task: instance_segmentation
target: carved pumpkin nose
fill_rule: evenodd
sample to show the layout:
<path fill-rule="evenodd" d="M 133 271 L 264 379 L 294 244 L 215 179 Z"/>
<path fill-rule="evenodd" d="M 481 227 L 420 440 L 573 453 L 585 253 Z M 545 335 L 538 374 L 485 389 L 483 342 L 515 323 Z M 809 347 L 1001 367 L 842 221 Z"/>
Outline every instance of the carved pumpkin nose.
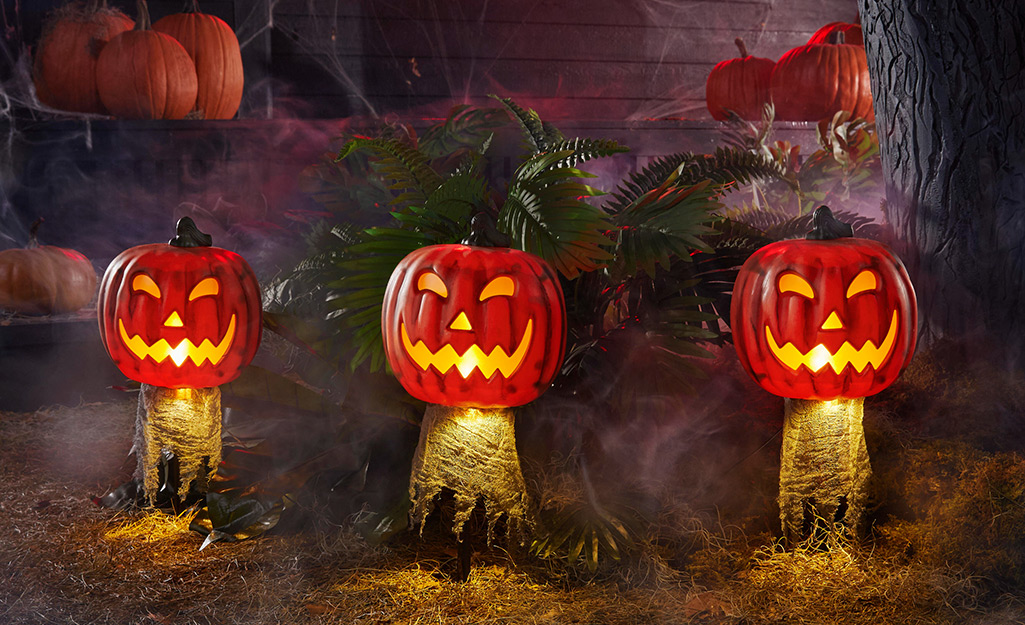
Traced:
<path fill-rule="evenodd" d="M 184 327 L 183 321 L 176 311 L 173 311 L 169 317 L 164 321 L 163 325 L 166 327 Z"/>
<path fill-rule="evenodd" d="M 450 324 L 449 329 L 454 330 L 463 330 L 468 331 L 473 329 L 465 313 L 461 311 L 454 321 Z"/>
<path fill-rule="evenodd" d="M 833 311 L 821 326 L 821 330 L 830 330 L 843 329 L 844 325 L 835 311 Z"/>

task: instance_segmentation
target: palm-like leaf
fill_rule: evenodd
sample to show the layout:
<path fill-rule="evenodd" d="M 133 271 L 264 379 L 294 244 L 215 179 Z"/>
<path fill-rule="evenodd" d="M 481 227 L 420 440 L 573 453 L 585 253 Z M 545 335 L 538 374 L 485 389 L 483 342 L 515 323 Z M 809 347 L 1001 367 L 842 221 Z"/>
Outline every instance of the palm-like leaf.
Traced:
<path fill-rule="evenodd" d="M 400 193 L 390 202 L 398 207 L 422 206 L 428 196 L 442 184 L 443 180 L 431 167 L 427 156 L 416 148 L 398 139 L 386 138 L 354 137 L 343 146 L 336 160 L 342 160 L 358 150 L 367 150 L 377 158 L 373 163 L 373 168 L 386 182 L 389 189 Z"/>
<path fill-rule="evenodd" d="M 607 208 L 610 213 L 620 212 L 639 198 L 662 185 L 671 177 L 675 177 L 678 185 L 693 185 L 707 180 L 719 185 L 723 190 L 761 178 L 781 178 L 785 172 L 781 166 L 765 156 L 744 151 L 736 148 L 727 149 L 719 147 L 713 155 L 686 153 L 678 153 L 655 159 L 639 172 L 632 173 L 612 195 L 612 199 Z"/>
<path fill-rule="evenodd" d="M 504 108 L 475 108 L 465 104 L 453 106 L 444 122 L 425 130 L 419 139 L 418 148 L 425 156 L 431 159 L 446 157 L 464 148 L 480 152 L 495 130 L 509 123 L 509 116 Z"/>
<path fill-rule="evenodd" d="M 689 186 L 679 186 L 674 172 L 663 184 L 649 191 L 621 209 L 614 218 L 619 228 L 615 254 L 620 261 L 622 269 L 628 277 L 641 270 L 654 277 L 656 265 L 668 268 L 672 256 L 687 260 L 693 251 L 709 252 L 711 250 L 700 237 L 713 232 L 707 224 L 713 220 L 712 212 L 723 208 L 717 199 L 721 190 L 708 180 Z"/>
<path fill-rule="evenodd" d="M 579 182 L 580 178 L 593 177 L 593 175 L 578 169 L 555 165 L 571 156 L 571 149 L 532 155 L 518 168 L 509 186 L 508 195 L 499 214 L 498 229 L 510 237 L 512 247 L 530 252 L 549 262 L 561 273 L 568 278 L 576 277 L 580 272 L 592 271 L 611 256 L 602 246 L 611 243 L 604 233 L 611 227 L 601 210 L 586 203 L 581 198 L 597 196 L 600 191 Z"/>
<path fill-rule="evenodd" d="M 508 98 L 503 98 L 493 95 L 491 97 L 496 99 L 502 103 L 520 125 L 523 130 L 529 146 L 535 154 L 552 150 L 558 144 L 564 142 L 564 137 L 560 131 L 550 124 L 542 121 L 537 113 L 531 109 L 524 109 Z"/>

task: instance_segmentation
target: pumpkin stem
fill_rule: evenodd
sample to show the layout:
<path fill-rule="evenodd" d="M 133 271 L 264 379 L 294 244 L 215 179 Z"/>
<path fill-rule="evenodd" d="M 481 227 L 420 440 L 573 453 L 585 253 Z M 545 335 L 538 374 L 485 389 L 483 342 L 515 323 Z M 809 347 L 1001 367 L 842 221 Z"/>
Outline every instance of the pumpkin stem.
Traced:
<path fill-rule="evenodd" d="M 510 243 L 509 237 L 498 230 L 492 217 L 485 213 L 478 213 L 472 217 L 470 227 L 470 232 L 462 241 L 463 244 L 483 247 L 508 247 Z"/>
<path fill-rule="evenodd" d="M 822 205 L 816 209 L 813 215 L 813 229 L 807 233 L 805 238 L 809 240 L 829 240 L 853 237 L 854 235 L 852 226 L 835 218 L 830 208 L 826 205 Z"/>
<path fill-rule="evenodd" d="M 186 0 L 186 4 L 182 10 L 182 13 L 191 14 L 199 13 L 201 12 L 198 6 L 198 0 Z"/>
<path fill-rule="evenodd" d="M 190 217 L 185 216 L 178 221 L 176 227 L 176 236 L 167 242 L 171 245 L 177 247 L 207 247 L 212 246 L 212 236 L 202 232 Z"/>
<path fill-rule="evenodd" d="M 29 232 L 29 239 L 26 248 L 29 249 L 35 248 L 39 246 L 38 241 L 38 231 L 40 227 L 45 220 L 43 217 L 39 217 L 31 224 Z"/>
<path fill-rule="evenodd" d="M 151 30 L 151 20 L 146 0 L 137 0 L 138 21 L 134 30 Z"/>
<path fill-rule="evenodd" d="M 831 33 L 830 39 L 832 44 L 845 44 L 845 32 L 841 30 L 837 30 Z"/>
<path fill-rule="evenodd" d="M 735 43 L 740 53 L 740 57 L 745 57 L 749 56 L 749 54 L 745 44 L 742 38 L 738 37 L 735 39 Z"/>

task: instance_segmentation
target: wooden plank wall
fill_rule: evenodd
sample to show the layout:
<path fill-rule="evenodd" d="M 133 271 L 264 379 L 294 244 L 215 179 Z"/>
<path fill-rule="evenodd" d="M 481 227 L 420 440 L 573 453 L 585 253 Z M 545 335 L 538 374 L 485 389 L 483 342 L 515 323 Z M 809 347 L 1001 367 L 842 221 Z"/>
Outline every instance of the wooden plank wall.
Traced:
<path fill-rule="evenodd" d="M 273 74 L 282 105 L 314 117 L 341 117 L 356 113 L 410 112 L 439 115 L 454 101 L 482 104 L 490 92 L 509 96 L 542 112 L 547 119 L 597 120 L 710 119 L 704 104 L 704 83 L 714 63 L 737 55 L 734 38 L 743 36 L 752 55 L 776 59 L 792 47 L 803 44 L 816 28 L 831 21 L 854 21 L 858 12 L 854 0 L 495 0 L 272 0 L 274 27 L 271 40 Z"/>

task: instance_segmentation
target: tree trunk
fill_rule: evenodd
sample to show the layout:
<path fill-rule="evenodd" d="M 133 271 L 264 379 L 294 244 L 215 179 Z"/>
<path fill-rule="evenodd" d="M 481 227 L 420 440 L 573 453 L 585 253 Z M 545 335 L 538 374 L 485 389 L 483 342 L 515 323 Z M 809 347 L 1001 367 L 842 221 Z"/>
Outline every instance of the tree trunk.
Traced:
<path fill-rule="evenodd" d="M 943 336 L 968 337 L 980 329 L 999 351 L 992 355 L 1010 365 L 1021 365 L 1025 338 L 1025 199 L 1025 37 L 1025 4 L 1016 0 L 859 0 L 886 187 L 887 215 L 901 241 L 897 244 L 918 290 L 922 340 L 927 342 Z"/>

